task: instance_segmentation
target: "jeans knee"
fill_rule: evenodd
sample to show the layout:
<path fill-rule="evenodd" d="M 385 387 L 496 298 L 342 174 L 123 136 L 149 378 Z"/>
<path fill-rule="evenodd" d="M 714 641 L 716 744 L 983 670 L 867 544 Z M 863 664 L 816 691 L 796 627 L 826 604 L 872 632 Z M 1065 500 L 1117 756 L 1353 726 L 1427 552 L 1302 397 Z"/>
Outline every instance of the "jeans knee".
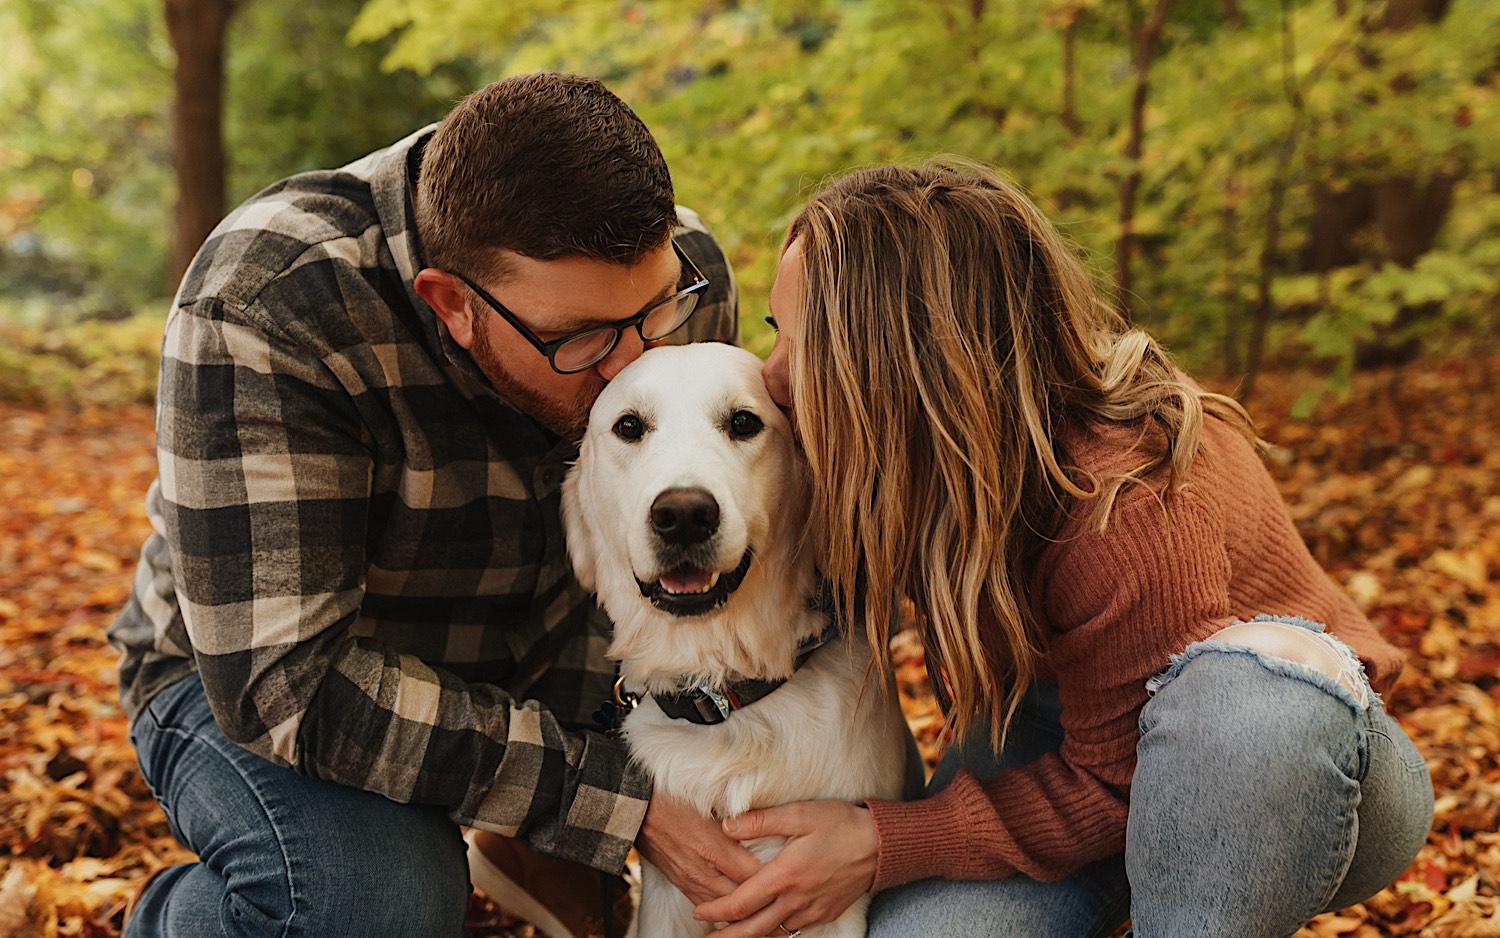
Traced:
<path fill-rule="evenodd" d="M 1336 699 L 1357 715 L 1365 712 L 1379 699 L 1370 686 L 1362 664 L 1352 649 L 1313 623 L 1293 617 L 1279 618 L 1259 617 L 1248 622 L 1235 623 L 1173 655 L 1168 669 L 1147 681 L 1147 691 L 1154 696 L 1173 683 L 1180 683 L 1183 672 L 1191 666 L 1196 673 L 1225 666 L 1222 662 L 1252 660 L 1261 666 L 1251 670 L 1252 679 L 1239 678 L 1224 685 L 1234 692 L 1221 691 L 1218 698 L 1227 699 L 1245 695 L 1277 694 L 1290 683 L 1310 686 Z"/>
<path fill-rule="evenodd" d="M 1257 651 L 1278 661 L 1289 662 L 1311 669 L 1333 679 L 1350 694 L 1361 707 L 1368 706 L 1370 691 L 1360 662 L 1350 648 L 1327 633 L 1292 622 L 1260 618 L 1247 622 L 1237 622 L 1213 634 L 1207 641 L 1224 643 Z"/>
<path fill-rule="evenodd" d="M 464 854 L 444 851 L 437 855 L 335 856 L 321 858 L 316 868 L 293 875 L 287 884 L 292 912 L 287 921 L 287 936 L 388 935 L 461 936 L 471 890 Z M 245 897 L 241 896 L 230 899 L 227 913 L 232 914 Z"/>
<path fill-rule="evenodd" d="M 1142 713 L 1139 754 L 1142 761 L 1203 761 L 1222 777 L 1241 766 L 1263 784 L 1282 774 L 1300 775 L 1330 761 L 1352 781 L 1365 773 L 1359 731 L 1365 710 L 1349 689 L 1326 672 L 1227 642 L 1199 642 L 1160 681 Z"/>

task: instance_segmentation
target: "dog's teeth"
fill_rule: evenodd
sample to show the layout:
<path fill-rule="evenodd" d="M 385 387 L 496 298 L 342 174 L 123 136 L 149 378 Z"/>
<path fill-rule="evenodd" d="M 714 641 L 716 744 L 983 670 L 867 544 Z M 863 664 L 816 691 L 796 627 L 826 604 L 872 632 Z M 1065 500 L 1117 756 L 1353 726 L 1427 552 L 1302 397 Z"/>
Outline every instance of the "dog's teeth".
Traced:
<path fill-rule="evenodd" d="M 670 574 L 662 577 L 660 582 L 664 591 L 673 595 L 692 595 L 701 594 L 712 590 L 719 580 L 719 573 L 696 572 Z"/>

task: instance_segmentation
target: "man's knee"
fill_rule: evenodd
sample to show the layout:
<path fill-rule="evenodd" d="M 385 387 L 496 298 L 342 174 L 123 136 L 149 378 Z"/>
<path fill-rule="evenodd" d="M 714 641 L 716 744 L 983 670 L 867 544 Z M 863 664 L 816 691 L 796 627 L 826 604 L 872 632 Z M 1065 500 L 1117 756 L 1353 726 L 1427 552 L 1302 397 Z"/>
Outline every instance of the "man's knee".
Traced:
<path fill-rule="evenodd" d="M 401 805 L 371 793 L 314 786 L 321 798 L 299 805 L 297 811 L 274 818 L 275 848 L 231 855 L 224 852 L 225 900 L 222 915 L 232 934 L 284 934 L 288 936 L 369 935 L 460 935 L 470 890 L 464 844 L 459 830 L 438 807 Z"/>
<path fill-rule="evenodd" d="M 432 808 L 407 806 L 406 810 L 429 815 L 425 823 L 400 825 L 404 829 L 379 831 L 364 829 L 321 852 L 312 852 L 282 880 L 290 895 L 292 934 L 311 936 L 328 935 L 461 935 L 470 889 L 464 846 L 458 829 Z"/>
<path fill-rule="evenodd" d="M 320 906 L 329 913 L 317 916 L 322 924 L 308 926 L 302 933 L 310 937 L 321 935 L 388 935 L 459 936 L 463 934 L 463 924 L 471 891 L 466 866 L 446 864 L 436 869 L 409 869 L 398 871 L 388 868 L 380 875 L 362 875 L 352 887 L 348 884 L 335 895 L 325 895 Z"/>

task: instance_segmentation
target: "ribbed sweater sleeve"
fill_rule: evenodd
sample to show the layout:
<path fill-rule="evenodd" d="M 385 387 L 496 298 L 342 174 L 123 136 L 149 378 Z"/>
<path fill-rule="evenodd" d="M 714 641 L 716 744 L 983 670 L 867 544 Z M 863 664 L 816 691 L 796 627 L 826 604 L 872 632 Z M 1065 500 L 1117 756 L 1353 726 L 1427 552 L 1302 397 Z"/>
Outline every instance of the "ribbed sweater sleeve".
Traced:
<path fill-rule="evenodd" d="M 1103 533 L 1092 520 L 1092 503 L 1074 512 L 1041 556 L 1034 581 L 1049 630 L 1048 664 L 1055 675 L 1062 706 L 1063 743 L 1057 753 L 982 781 L 963 771 L 946 789 L 923 801 L 869 803 L 879 839 L 876 890 L 923 878 L 994 879 L 1020 873 L 1042 881 L 1060 880 L 1090 861 L 1121 853 L 1146 680 L 1168 666 L 1171 656 L 1232 622 L 1262 614 L 1298 614 L 1322 622 L 1357 648 L 1378 688 L 1393 681 L 1401 666 L 1401 654 L 1384 642 L 1320 569 L 1302 543 L 1268 474 L 1251 449 L 1234 431 L 1210 419 L 1192 480 L 1171 498 L 1169 515 L 1152 486 L 1132 485 L 1122 491 Z M 1085 435 L 1072 453 L 1077 462 L 1106 478 L 1141 461 L 1129 437 Z"/>
<path fill-rule="evenodd" d="M 1200 500 L 1189 497 L 1174 503 L 1170 528 L 1155 495 L 1139 485 L 1123 492 L 1104 536 L 1080 518 L 1067 524 L 1045 556 L 1038 577 L 1053 635 L 1048 661 L 1057 675 L 1065 739 L 1059 752 L 981 782 L 966 773 L 933 798 L 913 803 L 872 803 L 870 807 L 880 840 L 876 889 L 934 876 L 952 879 L 996 879 L 1019 872 L 1043 881 L 1059 880 L 1089 861 L 1123 851 L 1128 794 L 1146 680 L 1166 666 L 1171 654 L 1228 622 L 1226 595 L 1228 565 L 1222 546 L 1222 523 Z"/>

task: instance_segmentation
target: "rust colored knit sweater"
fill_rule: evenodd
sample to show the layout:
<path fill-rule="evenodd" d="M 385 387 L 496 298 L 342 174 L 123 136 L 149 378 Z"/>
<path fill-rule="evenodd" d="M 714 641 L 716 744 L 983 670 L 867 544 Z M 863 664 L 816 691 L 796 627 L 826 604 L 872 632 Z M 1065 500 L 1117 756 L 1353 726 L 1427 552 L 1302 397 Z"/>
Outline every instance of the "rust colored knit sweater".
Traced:
<path fill-rule="evenodd" d="M 932 876 L 960 880 L 995 879 L 1021 873 L 1046 882 L 1061 879 L 1090 861 L 1123 852 L 1128 801 L 1147 679 L 1166 668 L 1170 656 L 1232 622 L 1261 614 L 1296 615 L 1320 622 L 1358 652 L 1377 692 L 1390 690 L 1403 665 L 1402 653 L 1386 642 L 1309 555 L 1269 475 L 1247 441 L 1218 419 L 1208 418 L 1188 486 L 1172 498 L 1170 522 L 1152 492 L 1140 484 L 1123 490 L 1104 534 L 1086 517 L 1091 504 L 1074 513 L 1039 559 L 1034 581 L 1051 636 L 1046 662 L 1057 678 L 1065 737 L 1059 752 L 981 783 L 965 770 L 943 791 L 923 801 L 869 803 L 879 839 L 876 890 Z M 1117 428 L 1101 432 L 1079 432 L 1065 442 L 1073 462 L 1107 478 L 1141 462 L 1136 430 Z"/>

